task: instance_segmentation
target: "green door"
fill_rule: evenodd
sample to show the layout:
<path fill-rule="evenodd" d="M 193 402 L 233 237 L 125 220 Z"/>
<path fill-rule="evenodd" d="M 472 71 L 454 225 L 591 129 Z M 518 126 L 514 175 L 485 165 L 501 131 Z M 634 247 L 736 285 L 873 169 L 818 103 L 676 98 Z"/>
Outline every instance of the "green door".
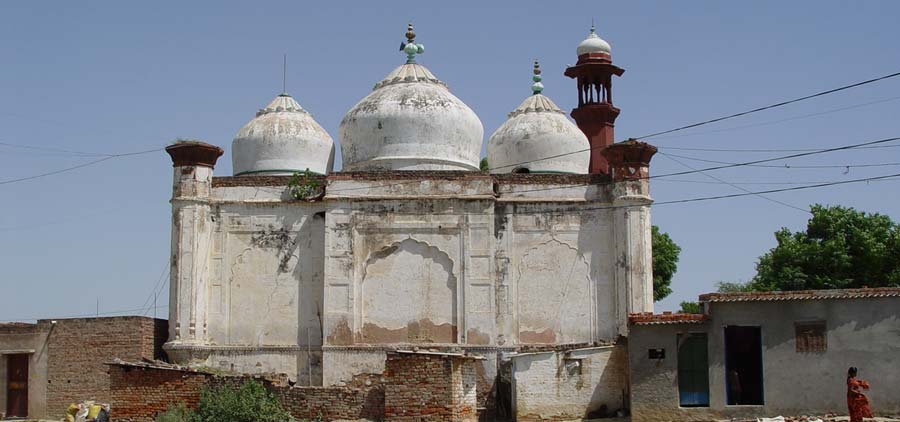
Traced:
<path fill-rule="evenodd" d="M 707 344 L 707 335 L 704 333 L 678 334 L 678 380 L 680 407 L 705 407 L 709 405 L 708 353 Z"/>

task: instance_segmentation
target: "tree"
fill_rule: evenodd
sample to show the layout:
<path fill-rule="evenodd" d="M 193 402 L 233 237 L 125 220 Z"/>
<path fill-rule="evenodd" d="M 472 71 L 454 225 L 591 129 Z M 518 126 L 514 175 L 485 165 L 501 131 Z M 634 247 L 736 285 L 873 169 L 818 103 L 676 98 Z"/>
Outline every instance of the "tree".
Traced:
<path fill-rule="evenodd" d="M 753 290 L 750 282 L 731 282 L 721 281 L 716 284 L 717 292 L 721 293 L 748 292 Z"/>
<path fill-rule="evenodd" d="M 677 265 L 681 249 L 670 237 L 667 233 L 660 232 L 658 227 L 654 225 L 651 230 L 652 260 L 654 301 L 658 301 L 668 296 L 673 291 L 670 287 L 672 279 L 677 269 Z"/>
<path fill-rule="evenodd" d="M 682 313 L 698 314 L 702 312 L 700 312 L 700 306 L 699 302 L 684 301 L 680 303 L 680 308 L 679 312 Z"/>
<path fill-rule="evenodd" d="M 489 171 L 489 163 L 486 157 L 484 158 L 482 158 L 480 162 L 480 170 L 483 171 Z"/>
<path fill-rule="evenodd" d="M 757 273 L 750 283 L 750 289 L 759 291 L 875 287 L 900 286 L 900 226 L 885 215 L 865 213 L 848 207 L 817 205 L 811 206 L 812 216 L 805 231 L 795 232 L 783 228 L 774 234 L 778 245 L 759 258 L 756 268 Z"/>

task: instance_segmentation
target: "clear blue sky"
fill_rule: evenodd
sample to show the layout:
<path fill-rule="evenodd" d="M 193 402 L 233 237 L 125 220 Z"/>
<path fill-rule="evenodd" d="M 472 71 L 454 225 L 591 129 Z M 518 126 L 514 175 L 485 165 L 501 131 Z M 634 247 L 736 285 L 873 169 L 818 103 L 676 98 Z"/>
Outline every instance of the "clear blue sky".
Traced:
<path fill-rule="evenodd" d="M 410 18 L 427 50 L 421 60 L 480 116 L 487 137 L 529 92 L 531 60 L 541 59 L 546 93 L 565 109 L 572 109 L 576 98 L 575 83 L 561 75 L 595 17 L 599 33 L 612 44 L 614 62 L 627 70 L 615 83 L 615 104 L 622 109 L 615 132 L 621 140 L 806 94 L 900 70 L 900 1 L 619 2 L 603 1 L 542 2 L 521 0 L 506 2 L 235 2 L 1 2 L 0 12 L 0 142 L 116 154 L 159 147 L 178 137 L 197 137 L 227 149 L 215 173 L 230 175 L 230 144 L 234 133 L 281 89 L 281 54 L 289 54 L 288 90 L 337 140 L 337 126 L 344 113 L 404 58 L 397 50 Z M 100 313 L 141 307 L 164 271 L 170 246 L 170 159 L 161 152 L 112 160 L 64 174 L 0 186 L 0 320 L 92 314 L 100 298 Z M 679 302 L 713 289 L 716 281 L 752 278 L 756 258 L 774 245 L 773 232 L 781 227 L 804 228 L 806 214 L 756 197 L 653 208 L 653 220 L 684 248 L 672 296 L 657 305 L 660 310 L 677 308 Z M 820 148 L 900 135 L 900 77 L 885 82 L 651 141 L 661 147 L 740 148 Z M 900 219 L 898 180 L 771 195 L 801 208 L 816 202 L 846 205 Z M 731 182 L 819 182 L 900 172 L 896 167 L 837 169 L 737 168 L 713 174 Z M 0 181 L 76 165 L 90 158 L 0 146 Z M 796 166 L 900 162 L 900 147 L 828 154 L 788 161 Z M 738 192 L 727 185 L 653 180 L 652 193 L 657 201 Z M 713 160 L 743 161 L 780 154 L 679 152 L 684 155 Z M 659 174 L 685 169 L 678 164 L 658 155 L 650 171 Z M 781 120 L 878 101 L 882 102 L 821 115 L 777 122 Z M 710 182 L 699 173 L 677 179 Z M 757 191 L 784 185 L 740 185 Z M 684 161 L 698 168 L 710 164 Z"/>

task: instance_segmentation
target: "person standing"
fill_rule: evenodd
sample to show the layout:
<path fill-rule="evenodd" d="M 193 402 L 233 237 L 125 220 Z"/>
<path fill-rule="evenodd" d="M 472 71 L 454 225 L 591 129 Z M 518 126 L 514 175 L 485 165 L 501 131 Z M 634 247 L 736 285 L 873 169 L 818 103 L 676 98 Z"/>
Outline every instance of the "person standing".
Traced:
<path fill-rule="evenodd" d="M 862 390 L 869 390 L 869 384 L 863 380 L 857 379 L 858 369 L 855 367 L 850 367 L 848 371 L 847 380 L 847 399 L 850 418 L 850 422 L 862 422 L 864 418 L 873 418 L 868 399 Z"/>

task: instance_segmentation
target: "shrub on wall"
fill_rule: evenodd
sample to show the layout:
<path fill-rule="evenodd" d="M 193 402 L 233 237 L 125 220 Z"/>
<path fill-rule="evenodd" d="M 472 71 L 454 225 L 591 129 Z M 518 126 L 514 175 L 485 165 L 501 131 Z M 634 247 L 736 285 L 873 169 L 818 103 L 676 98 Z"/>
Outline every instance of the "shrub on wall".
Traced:
<path fill-rule="evenodd" d="M 203 388 L 196 410 L 186 409 L 183 404 L 173 407 L 157 417 L 156 422 L 219 422 L 223 421 L 236 422 L 291 422 L 295 420 L 290 415 L 282 406 L 275 396 L 260 383 L 252 380 L 243 383 L 239 388 L 227 386 L 213 388 L 209 387 Z"/>

